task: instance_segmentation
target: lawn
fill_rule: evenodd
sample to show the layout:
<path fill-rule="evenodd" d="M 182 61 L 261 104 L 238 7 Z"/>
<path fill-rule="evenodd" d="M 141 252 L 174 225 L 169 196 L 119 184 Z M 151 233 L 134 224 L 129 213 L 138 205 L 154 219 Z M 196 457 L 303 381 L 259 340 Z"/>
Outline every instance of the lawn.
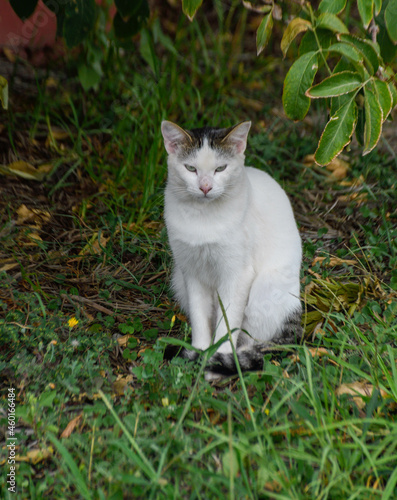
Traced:
<path fill-rule="evenodd" d="M 282 83 L 291 61 L 282 59 L 275 40 L 273 49 L 257 57 L 255 50 L 255 16 L 237 5 L 226 14 L 218 1 L 215 9 L 201 9 L 192 24 L 174 7 L 166 20 L 160 14 L 150 25 L 154 41 L 138 36 L 135 49 L 106 54 L 107 73 L 96 91 L 83 91 L 72 60 L 65 71 L 56 65 L 49 73 L 19 62 L 10 83 L 10 110 L 0 112 L 0 356 L 1 497 L 24 499 L 163 499 L 392 499 L 397 497 L 397 195 L 396 123 L 391 121 L 378 148 L 363 157 L 357 142 L 329 168 L 315 166 L 312 159 L 327 112 L 316 102 L 304 123 L 293 123 L 284 116 L 281 103 Z M 173 300 L 168 284 L 172 265 L 163 218 L 163 193 L 166 177 L 166 156 L 160 132 L 161 119 L 170 119 L 186 127 L 228 126 L 250 118 L 253 123 L 247 150 L 247 164 L 267 171 L 281 183 L 291 199 L 303 241 L 302 294 L 305 343 L 277 356 L 267 355 L 264 370 L 210 384 L 203 378 L 204 360 L 192 363 L 171 355 L 171 345 L 190 341 L 189 324 Z M 15 450 L 7 449 L 7 431 L 15 402 Z M 16 495 L 9 491 L 10 459 L 15 460 Z"/>

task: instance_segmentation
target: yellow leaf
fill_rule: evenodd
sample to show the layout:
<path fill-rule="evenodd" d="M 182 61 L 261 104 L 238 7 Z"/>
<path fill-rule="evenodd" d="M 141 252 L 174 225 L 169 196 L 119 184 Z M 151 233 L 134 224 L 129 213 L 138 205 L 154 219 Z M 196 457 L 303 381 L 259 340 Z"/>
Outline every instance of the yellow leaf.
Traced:
<path fill-rule="evenodd" d="M 329 262 L 324 263 L 326 266 L 331 267 L 337 266 L 343 264 L 353 265 L 358 264 L 356 260 L 343 259 L 336 257 L 330 257 Z M 314 259 L 311 265 L 313 266 L 317 263 L 323 264 L 326 259 L 327 261 L 327 257 L 320 257 L 321 256 L 314 258 Z"/>
<path fill-rule="evenodd" d="M 24 161 L 15 161 L 6 166 L 7 165 L 0 165 L 0 173 L 7 175 L 14 175 L 25 179 L 38 181 L 42 181 L 47 173 L 39 170 L 29 163 Z"/>
<path fill-rule="evenodd" d="M 29 462 L 33 464 L 36 464 L 51 457 L 53 453 L 53 448 L 51 447 L 47 447 L 49 448 L 37 449 L 33 449 L 27 452 L 27 454 L 23 456 L 17 455 L 14 460 L 21 462 L 21 461 L 25 462 Z"/>

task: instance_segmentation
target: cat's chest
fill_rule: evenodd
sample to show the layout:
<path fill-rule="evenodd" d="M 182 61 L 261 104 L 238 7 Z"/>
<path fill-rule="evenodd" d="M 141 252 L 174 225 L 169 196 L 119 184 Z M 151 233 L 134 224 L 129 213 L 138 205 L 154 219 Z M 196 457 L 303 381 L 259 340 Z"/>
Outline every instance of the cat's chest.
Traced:
<path fill-rule="evenodd" d="M 229 275 L 239 268 L 246 259 L 246 252 L 243 246 L 237 246 L 221 243 L 217 243 L 194 245 L 188 244 L 182 241 L 174 241 L 172 245 L 173 252 L 176 265 L 186 273 L 194 275 L 201 281 L 212 287 L 216 287 L 224 281 L 225 276 Z"/>

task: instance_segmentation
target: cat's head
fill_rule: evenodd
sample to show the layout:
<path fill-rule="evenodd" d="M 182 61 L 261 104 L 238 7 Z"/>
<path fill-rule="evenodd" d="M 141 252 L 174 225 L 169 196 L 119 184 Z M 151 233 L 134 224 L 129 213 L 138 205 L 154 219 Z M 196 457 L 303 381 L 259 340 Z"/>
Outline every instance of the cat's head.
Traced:
<path fill-rule="evenodd" d="M 161 129 L 168 156 L 169 182 L 173 187 L 175 194 L 188 199 L 193 198 L 198 200 L 209 201 L 217 199 L 229 193 L 232 187 L 235 187 L 241 177 L 244 166 L 244 152 L 246 148 L 248 134 L 251 124 L 248 120 L 233 127 L 220 129 L 207 127 L 189 130 L 185 130 L 170 121 L 162 121 Z"/>

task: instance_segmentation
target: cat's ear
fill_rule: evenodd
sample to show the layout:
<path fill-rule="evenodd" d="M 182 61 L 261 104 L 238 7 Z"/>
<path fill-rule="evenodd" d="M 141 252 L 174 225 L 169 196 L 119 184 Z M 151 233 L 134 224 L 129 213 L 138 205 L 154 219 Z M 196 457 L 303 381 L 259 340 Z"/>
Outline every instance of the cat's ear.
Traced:
<path fill-rule="evenodd" d="M 166 150 L 168 154 L 172 154 L 176 153 L 178 146 L 187 141 L 192 142 L 191 136 L 184 130 L 180 127 L 174 123 L 169 121 L 162 121 L 161 126 L 161 131 L 164 139 L 164 143 Z"/>
<path fill-rule="evenodd" d="M 246 150 L 247 140 L 248 135 L 251 125 L 251 121 L 246 121 L 237 125 L 230 130 L 226 136 L 222 139 L 221 143 L 227 142 L 233 144 L 236 148 L 238 153 L 242 153 Z"/>

